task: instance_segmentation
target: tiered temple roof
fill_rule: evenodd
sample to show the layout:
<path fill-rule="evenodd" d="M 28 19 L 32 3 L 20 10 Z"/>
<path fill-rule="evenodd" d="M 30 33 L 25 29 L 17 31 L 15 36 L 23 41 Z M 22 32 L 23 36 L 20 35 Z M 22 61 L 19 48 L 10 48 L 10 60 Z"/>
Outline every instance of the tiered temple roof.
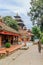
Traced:
<path fill-rule="evenodd" d="M 18 33 L 18 32 L 5 24 L 1 22 L 0 23 L 0 29 L 6 31 L 14 33 Z"/>
<path fill-rule="evenodd" d="M 15 19 L 20 27 L 22 28 L 26 25 L 23 23 L 23 21 L 19 15 L 14 16 L 15 18 Z"/>
<path fill-rule="evenodd" d="M 8 26 L 4 23 L 3 22 L 1 16 L 0 18 L 0 34 L 4 34 L 11 35 L 16 35 L 17 34 L 18 36 L 19 32 L 12 28 Z"/>

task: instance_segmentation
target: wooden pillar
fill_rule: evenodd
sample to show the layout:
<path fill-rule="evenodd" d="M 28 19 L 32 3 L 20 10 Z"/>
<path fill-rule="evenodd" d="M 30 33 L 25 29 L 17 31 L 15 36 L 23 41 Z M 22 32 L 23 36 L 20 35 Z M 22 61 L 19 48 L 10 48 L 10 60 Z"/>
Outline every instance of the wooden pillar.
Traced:
<path fill-rule="evenodd" d="M 15 36 L 15 40 L 18 45 L 18 36 Z"/>
<path fill-rule="evenodd" d="M 17 45 L 18 43 L 18 35 L 17 37 Z"/>
<path fill-rule="evenodd" d="M 11 36 L 10 37 L 9 35 L 8 40 L 11 44 Z"/>
<path fill-rule="evenodd" d="M 17 37 L 13 36 L 13 46 L 16 42 L 16 38 Z"/>
<path fill-rule="evenodd" d="M 2 36 L 0 34 L 0 48 L 2 45 Z"/>
<path fill-rule="evenodd" d="M 13 36 L 10 36 L 10 41 L 13 46 Z"/>
<path fill-rule="evenodd" d="M 16 43 L 17 45 L 17 36 L 15 37 Z"/>
<path fill-rule="evenodd" d="M 18 44 L 18 36 L 13 36 L 13 44 Z"/>

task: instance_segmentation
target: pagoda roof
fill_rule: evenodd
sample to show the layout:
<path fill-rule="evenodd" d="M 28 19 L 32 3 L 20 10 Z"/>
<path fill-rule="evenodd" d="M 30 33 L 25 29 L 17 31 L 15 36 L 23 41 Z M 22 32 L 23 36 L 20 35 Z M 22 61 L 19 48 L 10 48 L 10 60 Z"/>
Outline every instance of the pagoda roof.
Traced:
<path fill-rule="evenodd" d="M 20 19 L 16 19 L 17 22 L 24 22 Z"/>
<path fill-rule="evenodd" d="M 0 22 L 0 31 L 5 31 L 13 33 L 17 33 L 18 35 L 18 32 L 14 29 L 13 29 L 2 22 Z"/>
<path fill-rule="evenodd" d="M 25 25 L 24 23 L 18 23 L 18 25 L 22 26 L 26 26 Z"/>
<path fill-rule="evenodd" d="M 21 17 L 17 15 L 18 16 L 13 16 L 16 18 L 21 18 Z"/>

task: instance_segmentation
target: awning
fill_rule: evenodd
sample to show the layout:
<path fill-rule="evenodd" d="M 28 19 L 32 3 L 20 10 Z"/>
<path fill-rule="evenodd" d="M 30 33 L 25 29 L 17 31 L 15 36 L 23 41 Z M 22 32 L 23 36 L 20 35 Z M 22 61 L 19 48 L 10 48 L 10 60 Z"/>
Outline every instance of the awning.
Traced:
<path fill-rule="evenodd" d="M 18 36 L 20 35 L 16 33 L 12 33 L 7 31 L 0 31 L 0 34 L 9 35 Z"/>

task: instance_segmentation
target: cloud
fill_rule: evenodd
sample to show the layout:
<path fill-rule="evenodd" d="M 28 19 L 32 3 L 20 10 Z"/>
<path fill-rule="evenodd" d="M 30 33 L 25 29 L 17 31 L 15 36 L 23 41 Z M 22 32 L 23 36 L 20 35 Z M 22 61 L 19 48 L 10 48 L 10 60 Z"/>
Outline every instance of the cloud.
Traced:
<path fill-rule="evenodd" d="M 0 15 L 4 15 L 2 16 L 9 15 L 14 16 L 16 14 L 14 13 L 19 13 L 20 16 L 21 14 L 22 20 L 23 18 L 25 25 L 28 27 L 26 28 L 31 28 L 32 26 L 32 24 L 29 17 L 27 15 L 28 10 L 29 12 L 30 4 L 30 0 L 0 0 Z"/>
<path fill-rule="evenodd" d="M 30 3 L 29 5 L 30 0 L 0 0 L 0 8 L 3 8 L 8 9 L 13 12 L 24 13 L 26 13 L 29 9 Z"/>
<path fill-rule="evenodd" d="M 21 14 L 21 18 L 22 18 L 24 23 L 28 29 L 31 29 L 32 27 L 32 21 L 30 21 L 30 17 L 24 14 Z"/>

